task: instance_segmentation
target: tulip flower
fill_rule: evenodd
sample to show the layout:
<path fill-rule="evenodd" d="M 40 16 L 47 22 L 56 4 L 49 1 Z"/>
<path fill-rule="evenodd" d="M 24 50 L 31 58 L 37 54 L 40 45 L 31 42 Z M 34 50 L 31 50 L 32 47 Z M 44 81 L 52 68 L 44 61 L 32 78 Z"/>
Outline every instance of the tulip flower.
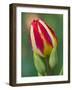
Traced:
<path fill-rule="evenodd" d="M 55 33 L 45 22 L 40 19 L 36 20 L 32 20 L 34 21 L 31 23 L 31 31 L 30 32 L 31 40 L 33 51 L 40 55 L 40 56 L 45 57 L 49 56 L 53 48 L 57 46 L 57 38 Z"/>
<path fill-rule="evenodd" d="M 52 28 L 49 27 L 45 22 L 40 19 L 36 19 L 38 20 L 33 20 L 31 24 L 31 28 L 30 32 L 31 42 L 33 51 L 34 59 L 34 63 L 38 73 L 38 75 L 43 75 L 41 76 L 46 75 L 48 74 L 48 70 L 47 70 L 50 66 L 50 68 L 54 68 L 55 64 L 56 66 L 57 58 L 57 54 L 56 50 L 58 43 L 58 41 L 55 33 L 52 29 Z M 45 62 L 44 62 L 46 58 L 47 61 L 45 65 Z"/>

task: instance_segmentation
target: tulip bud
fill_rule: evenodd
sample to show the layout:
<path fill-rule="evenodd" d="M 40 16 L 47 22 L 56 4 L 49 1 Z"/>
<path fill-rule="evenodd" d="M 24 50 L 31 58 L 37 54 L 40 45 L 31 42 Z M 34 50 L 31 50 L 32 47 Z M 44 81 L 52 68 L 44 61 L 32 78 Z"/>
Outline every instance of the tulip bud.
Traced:
<path fill-rule="evenodd" d="M 38 20 L 33 20 L 31 24 L 31 28 L 30 33 L 31 41 L 33 52 L 34 52 L 43 57 L 45 57 L 49 56 L 53 48 L 57 46 L 57 38 L 55 33 L 45 22 L 40 19 L 36 19 Z"/>

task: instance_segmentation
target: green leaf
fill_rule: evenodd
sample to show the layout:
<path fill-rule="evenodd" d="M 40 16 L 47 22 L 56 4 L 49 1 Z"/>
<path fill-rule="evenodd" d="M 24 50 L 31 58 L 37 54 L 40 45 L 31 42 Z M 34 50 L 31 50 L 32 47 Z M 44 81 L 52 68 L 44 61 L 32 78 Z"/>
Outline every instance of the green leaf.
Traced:
<path fill-rule="evenodd" d="M 42 74 L 38 72 L 38 76 L 44 76 L 48 74 L 46 73 Z"/>
<path fill-rule="evenodd" d="M 44 62 L 44 58 L 41 58 L 38 54 L 34 53 L 34 64 L 38 73 L 39 76 L 43 76 L 46 75 L 46 66 Z"/>
<path fill-rule="evenodd" d="M 63 75 L 63 67 L 62 67 L 60 72 L 59 75 Z"/>
<path fill-rule="evenodd" d="M 56 65 L 58 62 L 57 50 L 56 46 L 55 49 L 54 47 L 50 55 L 49 61 L 49 65 L 52 70 Z"/>

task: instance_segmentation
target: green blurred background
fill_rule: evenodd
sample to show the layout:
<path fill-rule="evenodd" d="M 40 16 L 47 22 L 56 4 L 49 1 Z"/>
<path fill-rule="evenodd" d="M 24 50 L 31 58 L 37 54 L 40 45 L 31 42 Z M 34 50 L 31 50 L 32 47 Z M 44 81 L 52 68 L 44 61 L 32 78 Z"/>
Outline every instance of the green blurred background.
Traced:
<path fill-rule="evenodd" d="M 29 17 L 34 16 L 35 16 L 36 19 L 36 16 L 39 18 L 43 19 L 52 29 L 53 27 L 53 29 L 55 32 L 57 36 L 58 40 L 58 50 L 57 48 L 58 56 L 58 63 L 53 70 L 52 69 L 51 75 L 59 75 L 60 72 L 63 65 L 63 15 L 61 14 L 41 14 L 35 13 L 37 14 L 33 13 L 35 14 L 31 13 L 26 13 L 22 12 L 21 15 L 21 26 L 22 24 L 21 29 L 22 30 L 21 33 L 22 34 L 21 41 L 21 56 L 22 54 L 21 59 L 21 76 L 24 77 L 28 77 L 26 76 L 30 77 L 33 76 L 37 76 L 37 72 L 34 65 L 33 58 L 33 54 L 31 45 L 30 36 L 30 27 L 29 29 L 27 24 L 29 24 L 30 20 L 28 20 Z"/>

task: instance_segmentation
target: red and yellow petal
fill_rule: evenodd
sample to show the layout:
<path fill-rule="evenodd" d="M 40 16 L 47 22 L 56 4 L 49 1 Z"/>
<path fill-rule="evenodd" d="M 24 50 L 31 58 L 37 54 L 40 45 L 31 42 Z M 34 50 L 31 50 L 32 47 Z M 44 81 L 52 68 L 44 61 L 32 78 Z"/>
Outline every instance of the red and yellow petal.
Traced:
<path fill-rule="evenodd" d="M 57 46 L 57 38 L 53 30 L 46 24 L 44 24 L 46 23 L 39 19 L 37 20 L 33 20 L 32 24 L 31 25 L 31 32 L 30 30 L 31 36 L 31 40 L 33 51 L 42 56 L 45 57 L 49 55 L 50 55 L 51 52 L 54 47 Z"/>

